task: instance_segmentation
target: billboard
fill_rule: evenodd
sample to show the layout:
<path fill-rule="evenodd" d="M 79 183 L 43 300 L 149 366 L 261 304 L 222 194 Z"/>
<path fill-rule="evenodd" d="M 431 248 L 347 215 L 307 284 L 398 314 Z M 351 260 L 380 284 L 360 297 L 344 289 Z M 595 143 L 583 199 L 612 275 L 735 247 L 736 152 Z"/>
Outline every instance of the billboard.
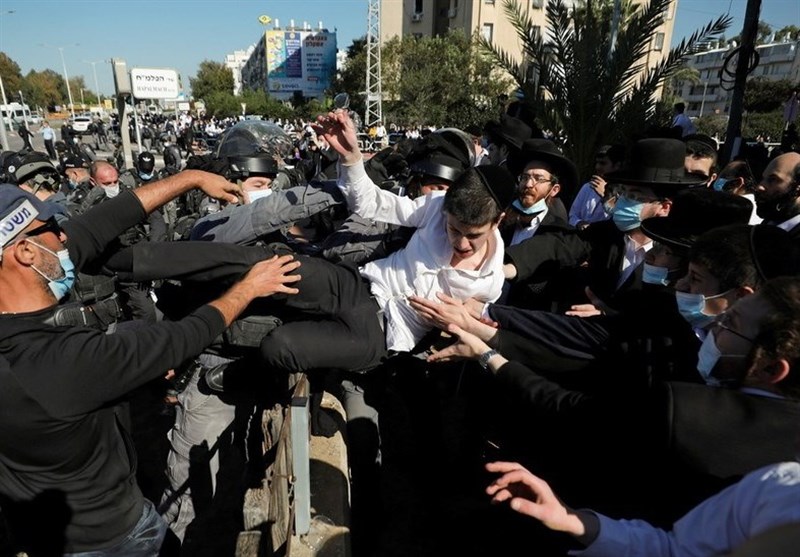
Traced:
<path fill-rule="evenodd" d="M 321 97 L 329 86 L 336 73 L 336 33 L 325 31 L 299 30 L 295 31 L 277 30 L 268 30 L 266 36 L 267 78 L 269 95 L 279 99 L 290 99 L 295 91 L 301 91 L 305 97 Z"/>
<path fill-rule="evenodd" d="M 131 76 L 132 95 L 138 99 L 176 99 L 179 95 L 180 85 L 178 75 L 176 71 L 171 69 L 156 69 L 134 68 L 130 70 Z"/>

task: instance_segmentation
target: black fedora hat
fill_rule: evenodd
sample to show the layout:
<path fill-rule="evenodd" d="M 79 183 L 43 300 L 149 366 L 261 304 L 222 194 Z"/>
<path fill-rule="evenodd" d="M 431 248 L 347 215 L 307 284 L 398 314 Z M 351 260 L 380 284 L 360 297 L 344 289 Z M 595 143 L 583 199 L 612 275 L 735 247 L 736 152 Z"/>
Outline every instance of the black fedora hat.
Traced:
<path fill-rule="evenodd" d="M 685 171 L 686 145 L 682 140 L 667 138 L 647 138 L 637 141 L 632 147 L 627 168 L 608 174 L 605 179 L 611 183 L 648 186 L 661 191 L 676 191 L 683 188 L 700 185 L 706 181 L 690 174 Z"/>
<path fill-rule="evenodd" d="M 664 217 L 654 217 L 646 219 L 642 222 L 641 229 L 647 236 L 658 242 L 675 248 L 686 249 L 690 248 L 698 237 L 709 230 L 730 224 L 747 224 L 751 216 L 753 205 L 749 200 L 741 196 L 706 188 L 697 188 L 682 191 L 675 195 L 668 215 Z"/>
<path fill-rule="evenodd" d="M 531 161 L 541 161 L 552 167 L 553 173 L 558 176 L 560 185 L 565 192 L 575 192 L 578 186 L 578 173 L 575 164 L 563 155 L 562 151 L 549 139 L 529 139 L 524 141 L 520 150 L 510 155 L 507 164 L 510 171 L 516 175 L 520 174 Z"/>
<path fill-rule="evenodd" d="M 531 137 L 532 133 L 532 128 L 520 119 L 503 114 L 498 121 L 492 120 L 486 123 L 485 130 L 491 141 L 504 143 L 516 149 L 520 149 L 523 142 Z"/>

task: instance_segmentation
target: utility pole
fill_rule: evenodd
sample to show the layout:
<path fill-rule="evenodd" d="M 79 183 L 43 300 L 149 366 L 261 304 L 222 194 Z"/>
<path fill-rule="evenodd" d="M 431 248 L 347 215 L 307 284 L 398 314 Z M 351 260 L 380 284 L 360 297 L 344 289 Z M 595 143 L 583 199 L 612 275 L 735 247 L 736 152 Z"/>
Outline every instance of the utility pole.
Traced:
<path fill-rule="evenodd" d="M 755 41 L 757 34 L 761 3 L 761 0 L 748 0 L 746 10 L 742 33 L 742 43 L 739 49 L 732 98 L 729 113 L 729 118 L 725 142 L 720 153 L 721 166 L 725 165 L 738 153 L 741 142 L 741 125 L 745 90 L 749 64 L 755 49 Z"/>
<path fill-rule="evenodd" d="M 381 54 L 380 41 L 380 0 L 368 0 L 369 4 L 368 13 L 367 39 L 366 90 L 366 109 L 364 123 L 368 128 L 382 122 Z"/>

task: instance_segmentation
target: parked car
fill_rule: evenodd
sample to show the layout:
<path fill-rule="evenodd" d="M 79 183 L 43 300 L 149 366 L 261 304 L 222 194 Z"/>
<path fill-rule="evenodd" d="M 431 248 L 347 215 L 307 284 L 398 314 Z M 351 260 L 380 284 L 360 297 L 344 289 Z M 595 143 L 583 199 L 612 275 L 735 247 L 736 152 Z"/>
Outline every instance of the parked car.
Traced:
<path fill-rule="evenodd" d="M 79 115 L 70 120 L 72 126 L 75 131 L 81 134 L 85 134 L 88 130 L 89 126 L 93 120 L 91 116 Z"/>

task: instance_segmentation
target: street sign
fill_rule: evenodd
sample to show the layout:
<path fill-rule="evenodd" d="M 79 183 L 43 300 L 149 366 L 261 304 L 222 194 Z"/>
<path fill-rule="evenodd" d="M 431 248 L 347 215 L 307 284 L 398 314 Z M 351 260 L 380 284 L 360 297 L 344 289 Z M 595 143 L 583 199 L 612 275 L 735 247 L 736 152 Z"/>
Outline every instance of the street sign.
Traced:
<path fill-rule="evenodd" d="M 131 77 L 132 93 L 135 98 L 140 99 L 175 99 L 179 94 L 179 81 L 177 71 L 170 69 L 157 69 L 133 68 L 131 71 Z"/>

